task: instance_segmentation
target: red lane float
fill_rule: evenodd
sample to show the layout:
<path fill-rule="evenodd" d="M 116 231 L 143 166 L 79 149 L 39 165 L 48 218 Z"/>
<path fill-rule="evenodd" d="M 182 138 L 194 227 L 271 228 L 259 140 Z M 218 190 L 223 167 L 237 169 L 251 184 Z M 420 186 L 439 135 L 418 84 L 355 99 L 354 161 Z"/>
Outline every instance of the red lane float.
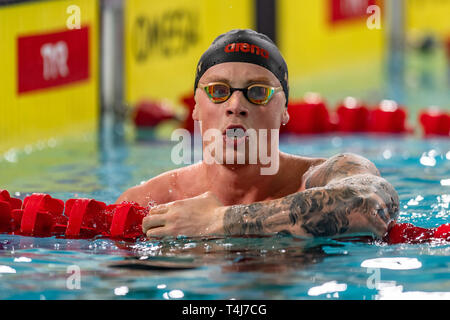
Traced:
<path fill-rule="evenodd" d="M 22 201 L 19 199 L 11 198 L 9 193 L 5 190 L 0 190 L 0 232 L 12 232 L 15 228 L 13 221 L 13 210 L 19 210 L 22 206 Z"/>
<path fill-rule="evenodd" d="M 370 113 L 369 109 L 360 101 L 359 101 L 353 97 L 347 97 L 339 104 L 336 110 L 336 113 L 338 117 L 337 131 L 342 132 L 364 132 L 368 130 Z"/>
<path fill-rule="evenodd" d="M 153 127 L 166 120 L 174 119 L 175 115 L 169 108 L 162 103 L 157 102 L 153 101 L 144 100 L 137 103 L 133 118 L 134 122 L 137 127 L 144 127 L 149 128 Z"/>
<path fill-rule="evenodd" d="M 395 101 L 391 100 L 383 100 L 376 108 L 371 111 L 369 124 L 368 131 L 376 133 L 391 133 L 395 134 L 404 133 L 413 133 L 413 129 L 408 126 L 406 122 L 407 116 L 406 110 L 403 106 L 399 106 Z"/>
<path fill-rule="evenodd" d="M 282 131 L 296 134 L 313 134 L 324 133 L 334 131 L 335 125 L 331 118 L 324 100 L 316 93 L 307 93 L 303 99 L 297 102 L 291 102 L 288 106 L 288 112 L 291 118 Z"/>
<path fill-rule="evenodd" d="M 22 201 L 19 199 L 15 198 L 11 198 L 9 192 L 6 190 L 0 190 L 0 202 L 6 202 L 10 205 L 11 209 L 20 209 L 22 205 Z"/>
<path fill-rule="evenodd" d="M 325 100 L 318 93 L 306 93 L 302 100 L 288 102 L 288 111 L 291 119 L 286 125 L 280 128 L 280 133 L 303 134 L 319 134 L 332 132 L 347 133 L 355 133 L 360 132 L 386 134 L 407 134 L 414 133 L 414 129 L 407 123 L 407 109 L 392 100 L 383 100 L 378 104 L 369 108 L 362 102 L 353 97 L 347 97 L 342 102 L 338 103 L 335 110 L 328 110 Z M 152 128 L 166 120 L 179 118 L 161 102 L 143 100 L 137 104 L 133 117 L 136 128 Z M 430 108 L 422 111 L 417 120 L 422 125 L 425 136 L 433 135 L 450 136 L 450 114 L 446 113 L 435 108 Z M 186 118 L 180 122 L 180 127 L 194 133 L 194 122 L 192 115 L 195 105 L 194 97 L 191 93 L 180 98 L 180 103 L 186 108 Z M 149 136 L 143 134 L 144 138 Z"/>
<path fill-rule="evenodd" d="M 409 223 L 398 223 L 393 226 L 384 240 L 390 244 L 395 244 L 406 243 L 410 244 L 427 243 L 434 241 L 450 241 L 450 223 L 444 224 L 436 228 L 425 228 L 417 227 Z"/>
<path fill-rule="evenodd" d="M 36 193 L 25 198 L 23 202 L 19 199 L 11 198 L 7 190 L 0 190 L 0 232 L 14 234 L 39 237 L 53 236 L 71 238 L 91 238 L 99 235 L 110 238 L 128 240 L 133 240 L 143 235 L 142 230 L 142 220 L 148 212 L 149 208 L 144 208 L 133 202 L 124 202 L 120 204 L 107 205 L 102 202 L 91 199 L 68 199 L 65 204 L 62 200 L 53 198 L 49 195 Z M 409 223 L 398 223 L 391 228 L 388 234 L 383 240 L 389 244 L 395 244 L 406 243 L 410 244 L 427 243 L 434 241 L 450 241 L 450 223 L 444 224 L 436 228 L 427 229 L 415 226 Z"/>
<path fill-rule="evenodd" d="M 123 204 L 112 205 L 108 206 L 108 209 L 114 212 L 109 233 L 106 234 L 106 236 L 114 238 L 124 238 L 131 239 L 136 238 L 143 235 L 142 230 L 142 220 L 146 215 L 148 213 L 148 209 L 141 207 L 135 203 L 121 203 Z"/>
<path fill-rule="evenodd" d="M 325 102 L 317 93 L 307 93 L 303 99 L 297 102 L 294 101 L 289 103 L 288 108 L 290 119 L 285 128 L 282 128 L 281 133 L 304 134 L 317 134 L 331 132 L 343 132 L 350 133 L 361 132 L 387 134 L 399 134 L 412 133 L 415 131 L 407 124 L 407 112 L 405 107 L 398 105 L 394 100 L 384 100 L 374 107 L 370 109 L 360 101 L 353 97 L 348 97 L 338 104 L 334 112 L 329 112 Z"/>
<path fill-rule="evenodd" d="M 423 134 L 426 136 L 432 136 L 436 135 L 441 136 L 450 136 L 450 113 L 446 113 L 440 109 L 436 107 L 431 107 L 421 111 L 419 115 L 419 122 L 421 123 L 423 130 Z"/>
<path fill-rule="evenodd" d="M 106 225 L 106 216 L 103 212 L 106 207 L 105 203 L 90 199 L 70 199 L 66 201 L 66 214 L 68 217 L 67 227 L 65 233 L 65 237 L 92 237 L 107 230 L 103 227 Z"/>
<path fill-rule="evenodd" d="M 49 195 L 36 193 L 26 197 L 23 202 L 19 199 L 11 198 L 7 190 L 0 190 L 0 232 L 29 236 L 42 237 L 53 236 L 71 238 L 91 238 L 95 236 L 102 236 L 119 239 L 135 239 L 142 235 L 141 225 L 143 219 L 148 212 L 149 208 L 144 208 L 133 202 L 124 202 L 120 204 L 107 205 L 102 202 L 91 199 L 68 199 L 65 204 L 62 200 L 53 198 Z"/>
<path fill-rule="evenodd" d="M 12 230 L 12 225 L 11 220 L 12 222 L 12 210 L 11 205 L 9 201 L 9 193 L 8 193 L 4 190 L 2 190 L 0 194 L 0 232 L 11 232 Z M 21 202 L 19 207 L 20 208 L 21 206 Z"/>
<path fill-rule="evenodd" d="M 20 221 L 20 233 L 24 235 L 37 236 L 43 236 L 52 232 L 54 227 L 58 225 L 64 225 L 67 221 L 66 217 L 62 215 L 64 210 L 64 202 L 61 200 L 52 198 L 50 195 L 44 194 L 33 194 L 33 195 L 25 198 L 23 204 L 23 208 L 19 210 L 15 210 L 15 214 L 14 218 L 16 221 Z"/>

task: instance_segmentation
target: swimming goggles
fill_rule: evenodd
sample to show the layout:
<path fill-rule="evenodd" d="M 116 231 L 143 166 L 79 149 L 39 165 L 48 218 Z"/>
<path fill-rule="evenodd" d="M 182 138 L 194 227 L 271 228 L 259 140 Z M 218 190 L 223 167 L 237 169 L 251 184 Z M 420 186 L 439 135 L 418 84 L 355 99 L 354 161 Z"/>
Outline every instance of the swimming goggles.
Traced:
<path fill-rule="evenodd" d="M 241 91 L 244 95 L 247 100 L 252 103 L 258 105 L 263 105 L 267 104 L 275 93 L 281 91 L 283 87 L 272 87 L 267 85 L 261 84 L 252 84 L 245 88 L 231 88 L 228 84 L 220 82 L 216 82 L 205 85 L 198 84 L 198 87 L 204 90 L 212 102 L 217 104 L 222 103 L 228 100 L 232 94 L 236 91 Z"/>

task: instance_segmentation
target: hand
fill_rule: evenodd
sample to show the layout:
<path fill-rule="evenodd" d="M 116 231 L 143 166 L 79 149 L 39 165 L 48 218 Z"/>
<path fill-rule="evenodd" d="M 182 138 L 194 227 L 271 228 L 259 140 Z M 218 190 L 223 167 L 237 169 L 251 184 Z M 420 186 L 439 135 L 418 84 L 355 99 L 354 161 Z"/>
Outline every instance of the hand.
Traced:
<path fill-rule="evenodd" d="M 381 199 L 377 194 L 373 194 L 363 201 L 366 203 L 349 214 L 349 222 L 350 230 L 356 232 L 367 231 L 380 238 L 386 235 L 390 228 L 394 225 L 398 215 L 398 210 L 393 210 L 386 205 L 383 199 Z"/>
<path fill-rule="evenodd" d="M 142 220 L 142 228 L 147 237 L 153 237 L 176 236 L 180 235 L 187 236 L 200 236 L 223 233 L 223 217 L 225 208 L 215 195 L 210 192 L 207 192 L 196 197 L 160 205 L 150 209 L 149 214 Z"/>

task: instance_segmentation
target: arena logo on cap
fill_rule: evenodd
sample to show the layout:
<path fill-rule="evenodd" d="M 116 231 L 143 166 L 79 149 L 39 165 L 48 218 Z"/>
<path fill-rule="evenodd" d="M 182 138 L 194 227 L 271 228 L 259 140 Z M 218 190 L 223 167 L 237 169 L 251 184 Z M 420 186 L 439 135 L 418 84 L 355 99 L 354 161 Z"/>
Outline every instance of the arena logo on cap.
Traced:
<path fill-rule="evenodd" d="M 262 56 L 263 58 L 267 59 L 269 58 L 269 54 L 267 50 L 261 48 L 253 44 L 245 43 L 231 43 L 226 46 L 224 51 L 228 53 L 233 52 L 239 52 L 250 53 Z"/>

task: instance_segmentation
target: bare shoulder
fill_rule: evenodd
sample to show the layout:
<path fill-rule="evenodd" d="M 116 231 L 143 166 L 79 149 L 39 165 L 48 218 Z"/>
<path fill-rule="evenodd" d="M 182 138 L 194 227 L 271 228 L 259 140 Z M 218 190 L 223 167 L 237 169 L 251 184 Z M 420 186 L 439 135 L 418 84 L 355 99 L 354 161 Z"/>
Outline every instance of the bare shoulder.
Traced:
<path fill-rule="evenodd" d="M 314 167 L 326 161 L 328 159 L 324 158 L 318 158 L 308 157 L 290 154 L 280 152 L 280 154 L 283 158 L 287 160 L 288 165 L 293 165 L 297 167 L 308 167 L 306 168 Z"/>
<path fill-rule="evenodd" d="M 305 187 L 308 188 L 324 186 L 334 180 L 340 179 L 358 174 L 370 174 L 380 176 L 380 172 L 372 162 L 366 158 L 356 154 L 350 153 L 341 153 L 324 160 L 311 168 L 305 175 Z"/>
<path fill-rule="evenodd" d="M 324 158 L 317 158 L 307 157 L 289 154 L 281 153 L 283 160 L 285 164 L 284 166 L 288 172 L 287 176 L 293 177 L 297 182 L 295 183 L 300 183 L 300 190 L 305 190 L 305 179 L 312 171 L 323 163 L 328 159 Z M 300 177 L 300 180 L 296 179 Z M 291 173 L 295 173 L 294 175 Z"/>
<path fill-rule="evenodd" d="M 127 190 L 117 199 L 115 203 L 120 203 L 124 201 L 135 202 L 142 206 L 146 206 L 153 201 L 157 204 L 161 204 L 171 202 L 177 200 L 181 197 L 179 194 L 179 180 L 182 180 L 184 175 L 188 172 L 191 166 L 180 168 L 165 172 L 139 185 L 132 187 Z"/>
<path fill-rule="evenodd" d="M 146 206 L 152 202 L 159 204 L 170 202 L 169 192 L 171 183 L 171 172 L 166 172 L 151 179 L 139 185 L 137 185 L 126 190 L 116 201 L 116 203 L 120 203 L 125 201 L 130 202 L 135 202 L 142 206 Z"/>

